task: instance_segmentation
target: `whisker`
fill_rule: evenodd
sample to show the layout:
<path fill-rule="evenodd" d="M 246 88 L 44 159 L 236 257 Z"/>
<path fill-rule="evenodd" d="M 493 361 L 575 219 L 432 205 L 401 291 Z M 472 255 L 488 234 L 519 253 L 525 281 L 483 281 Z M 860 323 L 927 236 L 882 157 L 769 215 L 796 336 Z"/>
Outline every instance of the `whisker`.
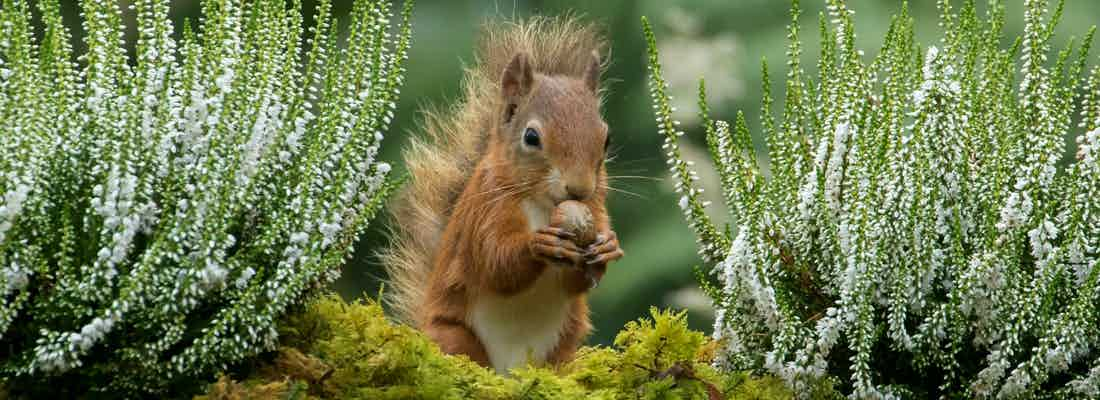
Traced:
<path fill-rule="evenodd" d="M 496 193 L 493 197 L 488 199 L 485 201 L 475 205 L 475 209 L 481 209 L 486 208 L 495 203 L 505 198 L 507 198 L 515 194 L 524 190 L 524 188 L 517 187 L 506 191 Z"/>
<path fill-rule="evenodd" d="M 503 193 L 488 201 L 484 203 L 481 207 L 489 207 L 494 205 L 498 202 L 516 195 L 520 195 L 525 193 L 531 189 L 530 187 L 519 187 L 507 192 Z"/>
<path fill-rule="evenodd" d="M 514 184 L 506 185 L 494 188 L 483 192 L 477 193 L 457 203 L 454 207 L 456 208 L 464 204 L 465 202 L 470 201 L 489 195 L 505 191 L 505 192 L 518 187 L 522 187 L 530 182 L 520 182 Z"/>
<path fill-rule="evenodd" d="M 626 175 L 610 175 L 606 178 L 610 180 L 615 179 L 638 179 L 654 181 L 664 181 L 660 178 L 646 176 Z"/>
<path fill-rule="evenodd" d="M 608 167 L 606 170 L 608 174 L 631 174 L 654 175 L 651 169 L 644 166 L 630 167 L 625 166 L 627 165 L 620 164 L 612 166 L 608 165 Z"/>
<path fill-rule="evenodd" d="M 511 160 L 504 160 L 499 162 L 488 164 L 481 165 L 480 163 L 475 164 L 474 167 L 479 167 L 483 169 L 489 169 L 501 166 L 509 166 L 514 164 Z"/>
<path fill-rule="evenodd" d="M 640 158 L 627 160 L 616 163 L 616 166 L 623 166 L 632 164 L 643 163 L 647 163 L 661 160 L 655 157 L 647 157 L 645 158 Z M 612 157 L 618 157 L 620 154 L 613 154 Z"/>
<path fill-rule="evenodd" d="M 636 198 L 648 200 L 648 198 L 637 193 L 605 185 L 601 187 L 603 188 L 612 191 L 636 197 Z"/>
<path fill-rule="evenodd" d="M 522 184 L 512 185 L 511 189 L 490 200 L 485 203 L 486 206 L 490 205 L 503 199 L 508 197 L 526 193 L 534 189 L 539 185 L 547 182 L 547 178 L 541 178 L 536 180 L 523 182 Z"/>
<path fill-rule="evenodd" d="M 478 197 L 495 193 L 502 191 L 510 190 L 511 189 L 522 185 L 525 183 L 521 182 L 515 184 L 505 185 L 488 190 L 472 195 L 468 200 L 474 199 Z"/>

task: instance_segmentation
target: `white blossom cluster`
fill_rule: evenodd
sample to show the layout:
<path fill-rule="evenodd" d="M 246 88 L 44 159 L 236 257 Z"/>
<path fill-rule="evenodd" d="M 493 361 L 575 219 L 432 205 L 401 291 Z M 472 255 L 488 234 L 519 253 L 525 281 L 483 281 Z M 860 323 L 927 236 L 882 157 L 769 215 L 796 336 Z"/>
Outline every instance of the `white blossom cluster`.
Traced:
<path fill-rule="evenodd" d="M 284 0 L 203 0 L 203 19 L 176 36 L 167 0 L 136 0 L 124 11 L 116 0 L 82 1 L 86 52 L 75 58 L 57 0 L 11 0 L 0 7 L 0 382 L 27 383 L 94 376 L 95 390 L 140 395 L 157 392 L 181 377 L 203 377 L 275 345 L 275 321 L 306 295 L 336 278 L 355 241 L 391 189 L 390 166 L 376 160 L 383 136 L 392 120 L 409 46 L 411 1 L 396 19 L 388 1 L 354 1 L 349 25 L 337 27 L 330 0 L 318 1 L 313 27 L 306 30 L 301 10 Z M 135 58 L 128 57 L 123 14 L 136 13 Z"/>
<path fill-rule="evenodd" d="M 767 371 L 782 377 L 800 396 L 811 397 L 820 383 L 830 382 L 853 398 L 1029 398 L 1052 393 L 1069 398 L 1096 398 L 1100 386 L 1100 248 L 1100 68 L 1088 69 L 1094 29 L 1048 61 L 1053 28 L 1064 9 L 1049 10 L 1044 0 L 1024 1 L 1025 31 L 1013 47 L 1005 48 L 1002 30 L 1010 2 L 992 1 L 981 11 L 970 1 L 955 9 L 948 0 L 939 1 L 944 38 L 933 46 L 917 46 L 908 10 L 894 19 L 881 51 L 871 59 L 855 47 L 854 14 L 842 0 L 827 0 L 816 80 L 802 72 L 798 1 L 793 2 L 786 90 L 779 124 L 773 121 L 771 94 L 765 93 L 761 126 L 771 158 L 769 176 L 764 176 L 743 116 L 734 125 L 709 119 L 704 88 L 700 85 L 701 119 L 734 224 L 722 230 L 710 222 L 689 165 L 681 159 L 676 142 L 683 134 L 673 119 L 652 32 L 646 26 L 655 112 L 678 189 L 685 193 L 679 205 L 699 237 L 701 255 L 713 265 L 718 284 L 711 292 L 718 310 L 713 336 L 728 343 L 715 365 Z M 770 88 L 765 64 L 763 88 Z"/>

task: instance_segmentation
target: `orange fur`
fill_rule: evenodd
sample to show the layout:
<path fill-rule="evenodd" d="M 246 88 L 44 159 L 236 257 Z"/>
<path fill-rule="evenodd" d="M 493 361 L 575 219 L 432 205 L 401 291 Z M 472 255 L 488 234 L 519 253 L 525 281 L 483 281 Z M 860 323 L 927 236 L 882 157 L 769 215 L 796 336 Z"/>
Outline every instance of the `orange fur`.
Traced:
<path fill-rule="evenodd" d="M 448 353 L 465 354 L 476 362 L 502 370 L 514 365 L 516 354 L 506 354 L 516 348 L 533 349 L 536 360 L 557 363 L 570 359 L 590 330 L 586 297 L 590 284 L 584 268 L 591 268 L 601 277 L 608 262 L 622 257 L 605 208 L 607 179 L 604 164 L 607 127 L 599 114 L 600 95 L 598 79 L 603 42 L 594 28 L 568 19 L 536 19 L 522 23 L 487 27 L 477 66 L 467 71 L 465 103 L 445 114 L 429 114 L 425 128 L 432 142 L 416 141 L 407 156 L 413 183 L 395 202 L 396 243 L 384 256 L 396 294 L 389 299 L 402 318 L 420 327 Z M 597 230 L 604 239 L 589 249 L 578 249 L 567 237 L 536 219 L 559 202 L 571 198 L 583 201 L 592 211 Z M 548 317 L 541 320 L 537 308 L 522 316 L 486 315 L 526 301 L 539 304 L 546 297 Z M 502 327 L 522 329 L 529 325 L 540 331 L 520 333 L 532 335 L 530 347 L 516 334 L 491 331 Z M 525 143 L 522 136 L 528 128 L 537 130 L 541 141 L 536 147 Z M 556 305 L 566 311 L 560 319 L 551 318 Z M 545 337 L 555 340 L 548 348 Z"/>

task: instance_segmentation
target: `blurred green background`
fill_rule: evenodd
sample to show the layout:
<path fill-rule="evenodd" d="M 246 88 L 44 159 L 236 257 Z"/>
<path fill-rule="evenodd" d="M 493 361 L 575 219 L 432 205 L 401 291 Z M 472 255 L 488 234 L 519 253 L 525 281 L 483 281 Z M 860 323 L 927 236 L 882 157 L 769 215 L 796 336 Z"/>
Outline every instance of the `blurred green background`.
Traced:
<path fill-rule="evenodd" d="M 612 185 L 634 194 L 612 193 L 608 204 L 627 257 L 613 265 L 591 298 L 595 334 L 588 342 L 608 344 L 625 322 L 646 315 L 650 306 L 687 308 L 694 328 L 709 331 L 712 317 L 708 300 L 697 290 L 692 269 L 701 262 L 695 251 L 693 233 L 683 224 L 660 149 L 661 139 L 656 132 L 646 84 L 645 47 L 639 18 L 645 14 L 653 22 L 668 79 L 686 131 L 685 154 L 694 158 L 708 196 L 721 205 L 715 174 L 706 160 L 694 107 L 697 79 L 706 76 L 714 117 L 729 120 L 743 108 L 752 128 L 759 127 L 760 71 L 761 58 L 769 59 L 777 110 L 781 108 L 789 1 L 777 0 L 512 0 L 420 0 L 413 9 L 413 39 L 406 85 L 402 91 L 397 118 L 387 137 L 382 157 L 401 170 L 400 153 L 423 105 L 453 102 L 458 95 L 463 63 L 470 63 L 479 25 L 490 19 L 508 19 L 536 15 L 574 14 L 603 25 L 612 45 L 610 69 L 603 75 L 610 90 L 603 112 L 613 135 L 614 160 L 608 167 L 612 175 L 642 177 L 617 180 Z M 385 244 L 385 219 L 378 219 L 358 244 L 356 256 L 345 268 L 336 288 L 344 297 L 375 296 L 385 276 L 374 253 Z M 899 0 L 852 0 L 847 3 L 856 13 L 858 44 L 869 59 L 876 54 L 892 15 L 901 9 Z M 1100 17 L 1100 2 L 1089 0 L 1067 0 L 1067 10 L 1053 42 L 1059 49 L 1071 35 L 1082 36 Z M 804 1 L 801 23 L 804 46 L 803 65 L 813 74 L 817 56 L 817 19 L 825 1 Z M 933 0 L 916 0 L 908 2 L 918 25 L 918 40 L 925 45 L 938 41 L 938 13 Z M 185 18 L 199 19 L 199 0 L 175 0 L 172 15 L 179 27 Z M 1022 32 L 1022 1 L 1008 0 L 1008 35 Z M 78 1 L 63 1 L 67 20 L 78 38 Z M 336 14 L 348 12 L 352 0 L 334 0 Z M 711 214 L 720 221 L 726 220 L 725 211 L 715 205 Z M 311 14 L 314 2 L 306 0 L 307 15 Z M 133 38 L 132 18 L 126 22 Z"/>

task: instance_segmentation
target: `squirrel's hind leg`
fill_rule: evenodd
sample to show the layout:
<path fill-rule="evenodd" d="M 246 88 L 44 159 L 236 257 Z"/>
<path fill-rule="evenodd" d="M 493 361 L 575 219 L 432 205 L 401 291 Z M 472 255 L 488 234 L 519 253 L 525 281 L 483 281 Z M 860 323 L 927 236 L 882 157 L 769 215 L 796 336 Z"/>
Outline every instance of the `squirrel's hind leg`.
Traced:
<path fill-rule="evenodd" d="M 486 351 L 483 345 L 473 332 L 464 325 L 457 323 L 434 322 L 425 327 L 424 332 L 435 342 L 439 345 L 444 353 L 451 354 L 463 354 L 469 357 L 473 361 L 484 367 L 492 368 Z"/>

